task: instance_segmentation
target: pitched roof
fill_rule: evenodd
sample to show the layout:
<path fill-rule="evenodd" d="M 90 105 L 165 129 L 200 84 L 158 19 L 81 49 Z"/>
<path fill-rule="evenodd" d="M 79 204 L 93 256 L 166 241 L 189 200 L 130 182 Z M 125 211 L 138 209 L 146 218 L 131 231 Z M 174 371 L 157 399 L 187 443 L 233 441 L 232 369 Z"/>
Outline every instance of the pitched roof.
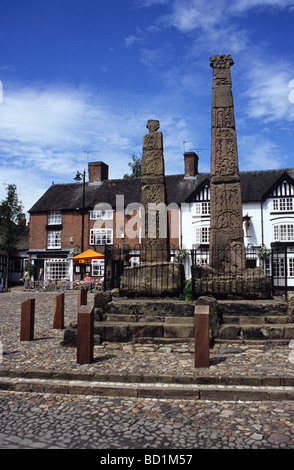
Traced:
<path fill-rule="evenodd" d="M 291 177 L 294 185 L 294 168 L 290 168 L 286 169 L 263 170 L 259 171 L 248 171 L 240 172 L 241 189 L 242 197 L 242 201 L 244 202 L 263 201 L 268 194 L 268 191 L 278 182 L 283 175 L 287 175 Z"/>
<path fill-rule="evenodd" d="M 135 202 L 141 203 L 141 178 L 123 178 L 106 180 L 101 183 L 85 183 L 85 207 L 93 210 L 96 204 L 102 202 L 110 204 L 114 209 L 116 206 L 116 195 L 124 195 L 124 205 Z M 80 183 L 71 183 L 69 184 L 52 184 L 39 200 L 35 203 L 29 211 L 30 213 L 39 212 L 70 210 L 75 210 L 82 207 L 83 193 L 83 185 Z M 242 202 L 262 201 L 267 193 L 283 175 L 287 175 L 291 177 L 294 185 L 294 168 L 286 169 L 264 170 L 254 171 L 241 171 L 240 175 L 242 198 Z M 178 204 L 188 201 L 192 193 L 197 193 L 197 189 L 200 188 L 203 182 L 210 179 L 210 173 L 199 173 L 195 179 L 191 179 L 185 178 L 183 174 L 179 175 L 165 175 L 167 204 L 174 202 Z"/>
<path fill-rule="evenodd" d="M 86 183 L 85 188 L 85 207 L 89 209 L 94 208 L 97 203 L 104 202 L 109 204 L 114 208 L 116 205 L 116 195 L 124 195 L 124 205 L 126 206 L 130 203 L 136 202 L 141 203 L 141 178 L 123 178 L 121 179 L 114 179 L 106 180 L 99 184 L 95 183 Z M 39 200 L 35 203 L 29 211 L 30 213 L 37 212 L 60 210 L 74 210 L 82 207 L 83 193 L 83 185 L 80 183 L 71 183 L 69 184 L 52 184 Z M 195 188 L 196 181 L 194 179 L 188 180 L 184 179 L 184 175 L 166 175 L 166 186 L 167 204 L 174 202 L 181 204 Z"/>

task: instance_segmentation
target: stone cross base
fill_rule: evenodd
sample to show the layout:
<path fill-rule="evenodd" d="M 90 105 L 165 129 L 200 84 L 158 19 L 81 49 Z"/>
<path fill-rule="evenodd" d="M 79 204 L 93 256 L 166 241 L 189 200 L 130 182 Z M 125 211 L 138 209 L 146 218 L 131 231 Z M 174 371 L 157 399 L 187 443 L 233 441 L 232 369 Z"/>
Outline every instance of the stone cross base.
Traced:
<path fill-rule="evenodd" d="M 175 296 L 181 294 L 184 277 L 184 268 L 182 264 L 166 262 L 162 263 L 147 263 L 133 267 L 125 268 L 123 274 L 121 284 L 121 289 L 122 295 L 129 296 L 141 296 L 143 297 L 150 296 L 154 297 Z"/>
<path fill-rule="evenodd" d="M 194 296 L 197 297 L 201 295 L 211 296 L 220 299 L 232 298 L 241 299 L 267 299 L 271 298 L 271 284 L 264 274 L 262 268 L 255 268 L 251 269 L 247 268 L 242 274 L 232 274 L 224 273 L 222 274 L 208 266 L 200 267 L 194 266 L 193 268 L 192 276 L 194 284 Z"/>

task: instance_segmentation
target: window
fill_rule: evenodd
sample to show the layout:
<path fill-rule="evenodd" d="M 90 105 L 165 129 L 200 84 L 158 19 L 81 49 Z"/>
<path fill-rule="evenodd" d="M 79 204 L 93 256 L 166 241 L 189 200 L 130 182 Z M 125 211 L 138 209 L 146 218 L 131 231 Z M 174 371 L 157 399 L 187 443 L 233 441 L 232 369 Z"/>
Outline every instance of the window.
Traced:
<path fill-rule="evenodd" d="M 201 244 L 209 244 L 210 238 L 210 227 L 206 226 L 204 227 L 197 227 L 195 233 L 195 242 Z"/>
<path fill-rule="evenodd" d="M 51 260 L 47 260 L 46 263 L 46 279 L 51 280 L 60 280 L 69 278 L 69 274 L 70 262 L 66 260 L 63 260 L 53 259 Z"/>
<path fill-rule="evenodd" d="M 47 247 L 48 249 L 61 248 L 61 231 L 48 231 L 47 238 Z"/>
<path fill-rule="evenodd" d="M 92 275 L 95 276 L 104 276 L 104 260 L 92 260 Z"/>
<path fill-rule="evenodd" d="M 112 244 L 113 242 L 113 230 L 111 229 L 92 229 L 90 233 L 90 245 L 99 245 Z"/>
<path fill-rule="evenodd" d="M 194 207 L 194 211 L 195 215 L 209 215 L 210 213 L 210 202 L 208 201 L 206 202 L 199 202 L 195 203 Z"/>
<path fill-rule="evenodd" d="M 61 212 L 59 211 L 53 211 L 48 213 L 48 225 L 54 225 L 61 224 Z"/>
<path fill-rule="evenodd" d="M 91 220 L 95 220 L 99 219 L 106 220 L 113 219 L 113 211 L 111 210 L 92 210 L 94 211 L 90 211 L 90 218 Z"/>
<path fill-rule="evenodd" d="M 288 276 L 290 277 L 294 277 L 294 258 L 288 258 Z"/>
<path fill-rule="evenodd" d="M 289 211 L 293 211 L 293 198 L 281 198 L 277 199 L 273 199 L 273 211 L 282 211 L 284 212 Z"/>
<path fill-rule="evenodd" d="M 275 225 L 274 228 L 274 241 L 293 241 L 294 239 L 294 225 L 292 224 L 283 224 L 279 225 Z"/>
<path fill-rule="evenodd" d="M 275 279 L 276 278 L 284 278 L 285 276 L 285 257 L 281 258 L 274 259 L 273 270 Z"/>

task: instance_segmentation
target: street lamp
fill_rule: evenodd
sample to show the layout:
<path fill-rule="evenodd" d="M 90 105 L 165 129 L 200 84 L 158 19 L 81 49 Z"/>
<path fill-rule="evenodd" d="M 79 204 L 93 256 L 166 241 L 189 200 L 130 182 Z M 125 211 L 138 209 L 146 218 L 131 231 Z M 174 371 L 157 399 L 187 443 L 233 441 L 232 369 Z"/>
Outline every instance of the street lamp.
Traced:
<path fill-rule="evenodd" d="M 85 200 L 85 168 L 83 174 L 78 171 L 74 179 L 76 181 L 83 181 L 83 189 L 82 208 L 82 226 L 81 245 L 81 250 L 83 253 L 84 249 L 84 218 Z"/>

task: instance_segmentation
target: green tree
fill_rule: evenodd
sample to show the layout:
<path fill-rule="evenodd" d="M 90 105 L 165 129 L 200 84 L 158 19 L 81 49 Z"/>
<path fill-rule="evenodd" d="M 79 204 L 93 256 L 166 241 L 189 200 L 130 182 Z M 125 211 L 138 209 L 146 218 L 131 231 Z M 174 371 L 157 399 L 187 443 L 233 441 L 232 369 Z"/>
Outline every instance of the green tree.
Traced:
<path fill-rule="evenodd" d="M 132 162 L 129 162 L 128 165 L 131 169 L 131 174 L 126 174 L 125 173 L 124 178 L 129 178 L 140 177 L 141 175 L 141 169 L 142 159 L 134 154 L 132 156 Z"/>
<path fill-rule="evenodd" d="M 9 267 L 9 258 L 14 251 L 16 250 L 18 241 L 25 227 L 21 224 L 17 224 L 22 214 L 23 208 L 18 198 L 17 192 L 17 188 L 15 184 L 11 184 L 6 187 L 7 194 L 6 198 L 0 203 L 0 249 L 5 251 L 7 254 L 7 264 Z M 7 269 L 6 278 L 6 287 L 8 284 L 8 271 Z"/>

